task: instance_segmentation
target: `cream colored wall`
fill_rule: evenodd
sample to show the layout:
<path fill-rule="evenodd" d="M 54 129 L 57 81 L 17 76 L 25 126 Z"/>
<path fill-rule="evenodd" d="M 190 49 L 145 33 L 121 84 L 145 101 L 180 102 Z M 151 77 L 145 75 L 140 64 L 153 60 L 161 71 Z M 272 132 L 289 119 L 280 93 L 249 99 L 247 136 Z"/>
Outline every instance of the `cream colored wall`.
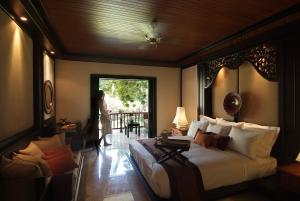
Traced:
<path fill-rule="evenodd" d="M 240 66 L 239 74 L 240 78 L 240 90 L 239 90 L 243 100 L 243 105 L 239 117 L 241 121 L 251 122 L 260 124 L 274 126 L 278 125 L 278 116 L 279 118 L 278 109 L 278 82 L 272 82 L 265 79 L 261 76 L 249 62 L 245 62 L 244 64 Z"/>
<path fill-rule="evenodd" d="M 238 70 L 232 70 L 228 68 L 224 67 L 219 71 L 219 72 L 214 81 L 212 88 L 212 111 L 213 117 L 221 117 L 228 120 L 233 120 L 233 117 L 227 114 L 224 109 L 223 106 L 223 102 L 226 95 L 231 92 L 237 92 L 237 84 Z"/>
<path fill-rule="evenodd" d="M 188 68 L 183 69 L 182 74 L 182 106 L 185 107 L 186 113 L 187 118 L 189 123 L 189 125 L 192 120 L 197 120 L 198 99 L 198 82 L 197 71 L 197 67 L 196 65 Z"/>
<path fill-rule="evenodd" d="M 0 118 L 0 140 L 4 139 L 12 135 L 32 127 L 33 125 L 33 58 L 32 54 L 33 50 L 32 39 L 18 27 L 16 23 L 13 21 L 0 9 L 0 64 L 0 89 L 1 93 L 0 104 L 0 109 L 1 113 Z"/>
<path fill-rule="evenodd" d="M 56 60 L 55 74 L 56 96 L 56 104 L 57 106 L 56 115 L 58 119 L 65 117 L 73 121 L 78 120 L 85 122 L 90 114 L 90 75 L 93 74 L 127 75 L 157 77 L 157 130 L 158 133 L 165 129 L 169 129 L 172 125 L 172 121 L 175 115 L 176 108 L 179 104 L 180 96 L 180 69 L 174 68 L 152 67 L 131 65 L 111 64 L 89 62 L 85 62 L 62 60 Z"/>
<path fill-rule="evenodd" d="M 44 52 L 43 56 L 44 58 L 44 62 L 43 60 L 44 66 L 44 83 L 46 80 L 50 80 L 53 86 L 55 92 L 54 77 L 54 60 L 51 58 Z M 44 120 L 48 119 L 54 115 L 54 113 L 50 114 L 46 114 L 44 111 Z M 55 104 L 54 107 L 55 109 Z"/>

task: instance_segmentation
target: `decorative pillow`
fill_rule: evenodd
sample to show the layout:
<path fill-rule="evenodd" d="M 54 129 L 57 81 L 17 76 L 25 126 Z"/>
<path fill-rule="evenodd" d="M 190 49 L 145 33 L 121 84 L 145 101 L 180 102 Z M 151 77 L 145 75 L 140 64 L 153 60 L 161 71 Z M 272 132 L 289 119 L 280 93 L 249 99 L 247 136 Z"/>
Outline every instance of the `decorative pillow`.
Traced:
<path fill-rule="evenodd" d="M 31 143 L 24 149 L 22 150 L 18 150 L 20 151 L 18 152 L 26 155 L 30 155 L 41 158 L 43 155 L 44 157 L 44 154 L 40 148 L 35 144 L 33 142 L 29 142 Z"/>
<path fill-rule="evenodd" d="M 44 176 L 40 168 L 36 165 L 32 163 L 20 160 L 12 160 L 7 158 L 3 156 L 1 160 L 0 169 L 0 178 L 36 178 Z"/>
<path fill-rule="evenodd" d="M 262 136 L 264 135 L 261 135 L 256 132 L 248 130 L 241 129 L 233 126 L 229 134 L 231 138 L 230 143 L 229 141 L 228 148 L 229 148 L 249 157 L 253 159 L 257 158 L 259 155 L 259 148 L 261 144 Z"/>
<path fill-rule="evenodd" d="M 44 177 L 48 177 L 52 175 L 51 172 L 51 171 L 46 161 L 41 158 L 30 155 L 19 154 L 15 154 L 13 157 L 14 160 L 19 160 L 28 162 L 32 163 L 36 165 L 40 168 L 42 172 Z"/>
<path fill-rule="evenodd" d="M 208 148 L 213 142 L 213 137 L 209 135 L 203 133 L 199 130 L 198 130 L 195 137 L 194 143 L 198 144 L 205 147 L 206 148 Z"/>
<path fill-rule="evenodd" d="M 203 130 L 201 131 L 205 131 L 207 127 L 209 122 L 204 118 L 203 117 L 200 121 L 194 120 L 191 122 L 187 135 L 188 136 L 190 136 L 194 138 L 196 134 L 198 129 Z"/>
<path fill-rule="evenodd" d="M 78 166 L 73 159 L 72 153 L 68 152 L 65 153 L 60 155 L 57 155 L 54 157 L 46 159 L 47 162 L 54 176 L 55 175 L 60 175 L 68 171 L 70 171 L 78 167 Z"/>
<path fill-rule="evenodd" d="M 225 150 L 227 147 L 230 140 L 230 137 L 228 136 L 224 136 L 212 133 L 209 135 L 213 137 L 212 147 L 213 146 L 221 150 Z"/>
<path fill-rule="evenodd" d="M 42 140 L 37 141 L 33 141 L 33 143 L 37 145 L 42 151 L 53 148 L 57 148 L 62 147 L 65 145 L 61 140 L 61 137 L 58 135 L 54 135 L 54 136 L 47 138 L 41 138 Z"/>
<path fill-rule="evenodd" d="M 224 126 L 233 126 L 237 127 L 242 128 L 244 124 L 244 122 L 233 122 L 225 120 L 221 118 L 217 118 L 216 121 L 217 124 Z"/>
<path fill-rule="evenodd" d="M 229 132 L 230 132 L 231 126 L 223 126 L 218 124 L 210 123 L 209 122 L 208 128 L 207 126 L 206 132 L 210 132 L 221 135 L 226 136 L 228 136 Z"/>

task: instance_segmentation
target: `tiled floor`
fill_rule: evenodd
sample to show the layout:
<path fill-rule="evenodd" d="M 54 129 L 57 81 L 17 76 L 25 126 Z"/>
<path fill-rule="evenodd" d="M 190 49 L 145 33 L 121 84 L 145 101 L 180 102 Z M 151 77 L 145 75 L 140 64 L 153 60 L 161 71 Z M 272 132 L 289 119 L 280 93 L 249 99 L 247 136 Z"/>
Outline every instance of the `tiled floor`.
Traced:
<path fill-rule="evenodd" d="M 111 135 L 108 135 L 108 141 L 113 144 L 110 146 L 104 147 L 102 143 L 98 157 L 95 150 L 85 150 L 85 160 L 79 192 L 78 201 L 151 201 L 128 159 L 126 154 L 129 152 L 128 147 L 128 143 L 130 140 L 134 140 L 138 138 L 135 134 L 131 133 L 129 139 L 122 133 L 115 132 Z M 257 193 L 253 192 L 246 192 L 220 200 L 221 201 L 268 201 L 268 199 Z M 147 136 L 143 131 L 140 138 L 144 138 Z"/>

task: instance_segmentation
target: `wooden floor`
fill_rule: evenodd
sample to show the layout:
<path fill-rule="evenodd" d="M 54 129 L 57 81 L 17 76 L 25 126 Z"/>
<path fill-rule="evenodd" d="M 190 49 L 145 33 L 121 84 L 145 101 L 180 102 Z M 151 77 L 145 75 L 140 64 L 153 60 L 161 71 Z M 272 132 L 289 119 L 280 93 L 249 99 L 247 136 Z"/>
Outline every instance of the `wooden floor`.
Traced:
<path fill-rule="evenodd" d="M 141 138 L 147 138 L 147 132 L 142 131 L 140 137 L 131 132 L 129 138 L 115 130 L 113 134 L 107 136 L 112 145 L 104 147 L 102 143 L 98 157 L 95 150 L 84 150 L 85 159 L 81 182 L 79 192 L 78 201 L 151 201 L 128 159 L 126 154 L 129 154 L 128 143 L 129 141 Z M 255 192 L 246 192 L 223 199 L 221 201 L 268 201 L 269 199 Z"/>

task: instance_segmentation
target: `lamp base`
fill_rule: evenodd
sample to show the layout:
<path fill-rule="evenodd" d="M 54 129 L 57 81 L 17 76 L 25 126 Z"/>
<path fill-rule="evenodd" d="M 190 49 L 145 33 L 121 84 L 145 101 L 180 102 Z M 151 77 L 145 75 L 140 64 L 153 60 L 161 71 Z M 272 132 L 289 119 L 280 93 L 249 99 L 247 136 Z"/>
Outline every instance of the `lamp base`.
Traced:
<path fill-rule="evenodd" d="M 187 130 L 187 125 L 176 125 L 176 128 L 183 131 Z"/>

